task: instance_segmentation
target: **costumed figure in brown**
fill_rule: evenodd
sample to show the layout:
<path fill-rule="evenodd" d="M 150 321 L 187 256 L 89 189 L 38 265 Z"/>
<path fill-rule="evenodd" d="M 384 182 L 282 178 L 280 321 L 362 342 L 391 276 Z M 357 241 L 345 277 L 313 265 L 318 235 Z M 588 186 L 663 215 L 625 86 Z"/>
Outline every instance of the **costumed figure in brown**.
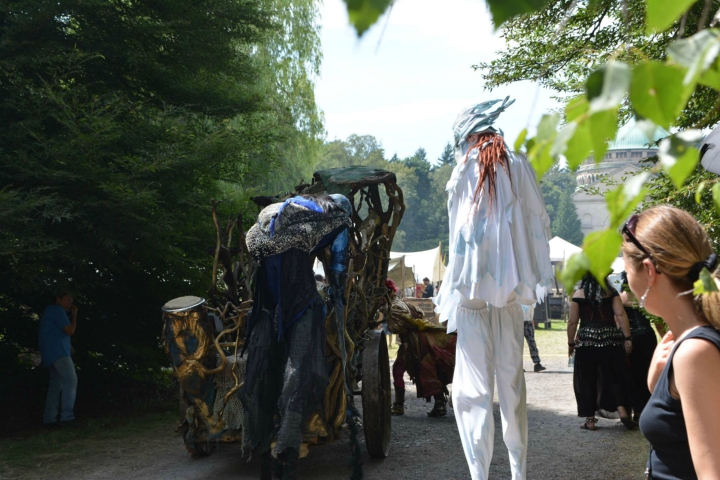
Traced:
<path fill-rule="evenodd" d="M 417 388 L 417 397 L 427 399 L 434 398 L 435 402 L 433 409 L 426 414 L 431 417 L 441 417 L 447 414 L 446 405 L 447 385 L 452 383 L 455 362 L 456 334 L 447 334 L 446 327 L 436 325 L 425 319 L 423 311 L 406 303 L 397 295 L 399 291 L 393 281 L 389 279 L 385 283 L 389 293 L 389 305 L 383 309 L 389 332 L 398 335 L 402 343 L 393 366 L 393 381 L 395 389 L 395 400 L 391 411 L 393 415 L 404 415 L 405 386 L 403 376 L 406 371 Z"/>

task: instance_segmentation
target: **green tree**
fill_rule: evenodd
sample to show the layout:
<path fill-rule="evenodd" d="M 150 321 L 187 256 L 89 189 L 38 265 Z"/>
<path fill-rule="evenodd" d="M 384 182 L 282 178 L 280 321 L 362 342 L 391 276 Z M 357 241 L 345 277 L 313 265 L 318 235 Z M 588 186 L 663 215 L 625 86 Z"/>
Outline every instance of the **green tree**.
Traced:
<path fill-rule="evenodd" d="M 581 223 L 578 217 L 576 208 L 569 192 L 566 190 L 562 192 L 559 206 L 551 226 L 553 235 L 558 236 L 571 243 L 580 246 L 584 238 L 581 227 Z"/>
<path fill-rule="evenodd" d="M 448 142 L 445 147 L 441 155 L 438 159 L 438 166 L 450 165 L 454 165 L 455 161 L 453 148 L 449 142 Z"/>
<path fill-rule="evenodd" d="M 335 140 L 324 144 L 321 150 L 321 154 L 315 165 L 315 170 L 319 169 L 336 168 L 356 165 L 373 166 L 383 169 L 387 162 L 384 157 L 384 150 L 381 144 L 375 137 L 367 135 L 361 136 L 353 134 L 349 136 L 346 140 Z"/>
<path fill-rule="evenodd" d="M 608 228 L 588 235 L 583 244 L 583 252 L 572 256 L 563 270 L 563 283 L 569 288 L 588 271 L 601 279 L 617 254 L 623 241 L 618 229 L 647 193 L 652 174 L 663 172 L 679 191 L 694 172 L 700 156 L 697 145 L 702 137 L 702 128 L 715 125 L 720 118 L 720 31 L 717 25 L 718 0 L 675 2 L 664 0 L 602 0 L 583 2 L 568 0 L 544 0 L 533 2 L 486 0 L 495 26 L 501 28 L 509 46 L 496 61 L 477 65 L 485 71 L 487 88 L 520 80 L 535 80 L 568 96 L 563 112 L 543 115 L 533 138 L 525 129 L 519 136 L 528 153 L 528 158 L 540 177 L 564 157 L 571 169 L 577 168 L 591 153 L 600 160 L 617 132 L 618 122 L 634 115 L 649 133 L 657 127 L 682 129 L 659 142 L 661 161 L 649 172 L 644 172 L 605 193 L 610 219 Z M 391 0 L 345 0 L 351 22 L 360 36 L 391 4 Z M 702 202 L 703 187 L 711 183 L 716 206 L 720 210 L 720 182 L 699 183 L 696 195 Z"/>
<path fill-rule="evenodd" d="M 647 0 L 603 0 L 588 2 L 577 2 L 570 0 L 550 0 L 545 6 L 533 14 L 515 17 L 502 27 L 503 35 L 507 42 L 508 48 L 497 53 L 495 60 L 478 64 L 474 67 L 480 70 L 489 89 L 523 80 L 532 80 L 560 94 L 562 98 L 584 93 L 586 82 L 590 74 L 611 60 L 624 62 L 633 65 L 649 60 L 665 60 L 667 47 L 673 39 L 691 36 L 698 31 L 705 3 L 695 1 L 682 22 L 675 22 L 666 30 L 647 35 L 645 20 Z M 702 128 L 716 123 L 720 118 L 717 92 L 707 87 L 699 87 L 677 120 L 676 125 L 681 128 Z M 719 11 L 720 1 L 715 0 L 708 3 L 711 12 Z M 624 112 L 626 118 L 630 113 L 626 104 Z"/>
<path fill-rule="evenodd" d="M 574 175 L 568 170 L 556 164 L 544 175 L 540 182 L 541 192 L 544 198 L 546 209 L 553 225 L 560 207 L 562 197 L 566 192 L 569 196 L 575 191 L 576 185 L 576 181 Z"/>
<path fill-rule="evenodd" d="M 134 2 L 89 2 L 10 0 L 0 12 L 0 146 L 0 270 L 0 369 L 29 378 L 18 361 L 20 351 L 37 348 L 37 316 L 60 290 L 75 291 L 80 309 L 80 326 L 74 340 L 77 361 L 86 371 L 145 374 L 167 363 L 157 344 L 160 331 L 159 308 L 168 299 L 187 294 L 203 294 L 209 282 L 207 247 L 214 244 L 214 231 L 209 215 L 209 199 L 224 199 L 223 218 L 242 210 L 249 225 L 256 210 L 247 200 L 248 195 L 275 177 L 289 183 L 293 164 L 307 170 L 322 129 L 321 117 L 315 106 L 312 85 L 320 59 L 314 1 L 264 0 L 226 0 Z"/>

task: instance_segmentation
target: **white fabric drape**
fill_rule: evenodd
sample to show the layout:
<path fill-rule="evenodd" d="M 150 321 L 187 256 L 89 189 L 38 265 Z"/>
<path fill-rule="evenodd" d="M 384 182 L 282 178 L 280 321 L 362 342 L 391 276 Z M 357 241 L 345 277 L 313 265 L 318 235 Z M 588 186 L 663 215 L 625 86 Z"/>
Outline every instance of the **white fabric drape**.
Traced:
<path fill-rule="evenodd" d="M 480 176 L 480 168 L 477 161 L 478 149 L 473 149 L 466 160 L 456 166 L 447 187 L 450 230 L 449 259 L 440 293 L 435 301 L 441 321 L 448 319 L 448 333 L 458 329 L 455 315 L 461 294 L 470 299 L 482 300 L 495 307 L 503 308 L 512 292 L 522 304 L 534 304 L 545 297 L 545 288 L 550 285 L 554 276 L 549 256 L 550 222 L 534 172 L 524 155 L 509 153 L 510 176 L 500 165 L 496 171 L 496 192 L 493 207 L 489 206 L 489 195 L 482 193 L 478 202 L 474 202 L 474 192 Z"/>
<path fill-rule="evenodd" d="M 501 165 L 496 168 L 496 189 L 492 208 L 487 191 L 481 191 L 477 203 L 474 199 L 481 172 L 478 162 L 478 148 L 471 150 L 465 161 L 467 141 L 456 143 L 456 166 L 447 185 L 450 235 L 448 264 L 439 294 L 434 301 L 441 320 L 448 320 L 448 332 L 457 331 L 456 362 L 453 385 L 453 398 L 455 414 L 464 450 L 473 480 L 486 480 L 493 451 L 494 425 L 492 410 L 494 379 L 497 378 L 504 441 L 508 449 L 513 480 L 526 479 L 527 430 L 526 392 L 522 363 L 524 331 L 522 304 L 531 305 L 544 299 L 546 289 L 554 278 L 549 252 L 550 222 L 534 172 L 524 155 L 508 153 L 509 175 Z"/>

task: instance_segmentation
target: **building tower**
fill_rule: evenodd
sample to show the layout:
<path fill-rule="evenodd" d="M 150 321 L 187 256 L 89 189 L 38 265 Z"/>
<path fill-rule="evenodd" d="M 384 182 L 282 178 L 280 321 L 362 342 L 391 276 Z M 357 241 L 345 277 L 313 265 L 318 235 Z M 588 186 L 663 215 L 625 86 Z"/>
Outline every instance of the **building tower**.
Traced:
<path fill-rule="evenodd" d="M 638 173 L 643 167 L 642 161 L 657 154 L 657 149 L 654 145 L 659 140 L 670 134 L 661 128 L 657 128 L 651 142 L 636 125 L 636 121 L 632 120 L 619 129 L 615 140 L 609 143 L 608 150 L 600 162 L 596 163 L 593 155 L 584 161 L 576 172 L 577 190 L 572 196 L 582 227 L 583 235 L 609 227 L 609 216 L 603 195 L 591 195 L 582 188 L 587 186 L 596 188 L 602 193 L 616 186 L 608 187 L 605 183 L 607 178 L 617 185 L 623 182 L 623 177 L 630 177 Z"/>

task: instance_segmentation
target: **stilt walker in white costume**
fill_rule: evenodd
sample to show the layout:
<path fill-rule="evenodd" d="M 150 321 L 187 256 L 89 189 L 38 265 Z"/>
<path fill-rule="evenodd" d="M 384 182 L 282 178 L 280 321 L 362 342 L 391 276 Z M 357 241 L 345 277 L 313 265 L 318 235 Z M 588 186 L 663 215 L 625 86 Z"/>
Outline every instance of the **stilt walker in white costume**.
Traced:
<path fill-rule="evenodd" d="M 456 166 L 447 185 L 450 235 L 448 264 L 440 293 L 435 301 L 441 321 L 448 319 L 447 332 L 457 331 L 457 348 L 452 397 L 461 440 L 473 480 L 487 480 L 494 442 L 493 393 L 495 375 L 497 380 L 504 441 L 508 449 L 513 480 L 526 479 L 527 428 L 526 391 L 522 360 L 524 329 L 522 304 L 530 305 L 543 299 L 553 277 L 549 254 L 550 224 L 534 171 L 523 154 L 510 152 L 504 141 L 502 131 L 492 126 L 502 112 L 515 101 L 508 98 L 493 100 L 466 109 L 458 117 L 453 128 L 454 132 Z"/>

